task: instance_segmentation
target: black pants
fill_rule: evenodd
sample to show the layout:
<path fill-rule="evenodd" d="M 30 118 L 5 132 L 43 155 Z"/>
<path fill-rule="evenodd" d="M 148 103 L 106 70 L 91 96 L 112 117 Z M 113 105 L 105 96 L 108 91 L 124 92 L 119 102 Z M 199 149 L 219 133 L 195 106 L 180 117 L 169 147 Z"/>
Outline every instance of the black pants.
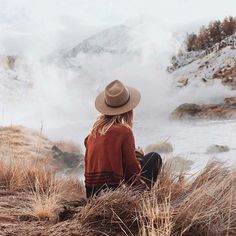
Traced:
<path fill-rule="evenodd" d="M 161 156 L 157 153 L 153 152 L 146 154 L 140 162 L 141 166 L 141 174 L 142 178 L 146 185 L 149 189 L 154 185 L 157 180 L 157 177 L 160 172 L 162 165 L 162 160 Z M 107 185 L 92 187 L 86 187 L 86 192 L 87 198 L 91 197 L 95 195 L 99 195 L 99 193 L 103 190 L 114 190 L 119 187 L 119 184 L 115 184 L 111 185 Z"/>
<path fill-rule="evenodd" d="M 161 156 L 157 153 L 156 152 L 153 152 L 146 154 L 142 160 L 140 161 L 141 165 L 141 174 L 142 178 L 145 182 L 148 188 L 154 187 L 153 186 L 157 180 L 157 177 L 161 170 L 162 164 L 162 160 Z"/>

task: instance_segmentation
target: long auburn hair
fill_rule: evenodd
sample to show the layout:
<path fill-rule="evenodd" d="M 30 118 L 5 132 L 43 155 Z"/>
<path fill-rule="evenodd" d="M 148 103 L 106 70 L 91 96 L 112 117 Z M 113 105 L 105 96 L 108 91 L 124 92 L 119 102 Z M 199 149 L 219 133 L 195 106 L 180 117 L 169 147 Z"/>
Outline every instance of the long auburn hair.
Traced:
<path fill-rule="evenodd" d="M 123 125 L 131 129 L 132 129 L 133 123 L 133 110 L 130 111 L 119 115 L 110 116 L 108 115 L 102 115 L 98 116 L 98 117 L 93 125 L 91 132 L 92 135 L 96 137 L 98 135 L 105 135 L 110 128 L 114 125 Z"/>

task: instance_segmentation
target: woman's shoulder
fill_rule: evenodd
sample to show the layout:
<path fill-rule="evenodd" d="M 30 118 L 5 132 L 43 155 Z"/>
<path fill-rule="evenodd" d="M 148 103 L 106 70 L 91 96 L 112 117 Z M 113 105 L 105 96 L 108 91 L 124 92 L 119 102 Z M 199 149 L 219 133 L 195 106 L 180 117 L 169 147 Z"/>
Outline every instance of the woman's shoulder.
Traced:
<path fill-rule="evenodd" d="M 133 133 L 131 128 L 127 127 L 128 126 L 121 124 L 117 124 L 119 125 L 114 125 L 110 128 L 110 132 L 114 132 L 124 134 L 131 134 Z"/>
<path fill-rule="evenodd" d="M 104 136 L 114 136 L 121 135 L 130 136 L 132 135 L 133 137 L 133 133 L 132 129 L 122 124 L 116 124 L 118 125 L 114 125 L 110 127 L 110 128 Z M 84 144 L 86 148 L 88 141 L 88 140 L 92 138 L 93 140 L 94 138 L 95 137 L 91 134 L 89 134 L 84 140 Z M 98 137 L 100 137 L 99 134 Z"/>

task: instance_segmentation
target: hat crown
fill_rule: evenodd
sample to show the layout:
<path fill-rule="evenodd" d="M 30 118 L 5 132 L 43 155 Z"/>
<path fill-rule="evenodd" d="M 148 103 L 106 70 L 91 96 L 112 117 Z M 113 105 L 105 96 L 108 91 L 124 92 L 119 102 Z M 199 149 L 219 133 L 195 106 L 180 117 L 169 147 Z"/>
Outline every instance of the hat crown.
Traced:
<path fill-rule="evenodd" d="M 107 105 L 111 107 L 119 107 L 124 105 L 129 101 L 129 97 L 130 97 L 129 91 L 126 87 L 121 81 L 117 80 L 115 80 L 106 86 L 105 91 L 105 95 L 104 93 L 105 98 L 104 98 Z"/>

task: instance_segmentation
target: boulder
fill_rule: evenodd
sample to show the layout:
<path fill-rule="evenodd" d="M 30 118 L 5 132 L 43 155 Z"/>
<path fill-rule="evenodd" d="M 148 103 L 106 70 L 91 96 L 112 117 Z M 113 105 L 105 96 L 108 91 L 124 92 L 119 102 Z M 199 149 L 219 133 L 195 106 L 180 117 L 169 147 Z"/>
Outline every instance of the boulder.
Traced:
<path fill-rule="evenodd" d="M 191 104 L 185 103 L 187 104 L 183 104 L 178 107 L 171 113 L 170 117 L 173 119 L 180 119 L 178 120 L 185 119 L 229 119 L 236 118 L 236 106 L 225 104 L 211 104 L 205 105 Z"/>
<path fill-rule="evenodd" d="M 169 153 L 173 152 L 173 147 L 171 143 L 167 142 L 162 142 L 164 143 L 160 143 L 152 144 L 148 145 L 145 149 L 145 153 L 153 152 L 162 153 Z"/>
<path fill-rule="evenodd" d="M 211 147 L 210 145 L 207 149 L 207 152 L 208 154 L 217 153 L 227 152 L 231 149 L 226 145 L 213 145 Z"/>
<path fill-rule="evenodd" d="M 9 56 L 1 56 L 0 59 L 0 65 L 2 65 L 4 69 L 5 69 L 9 70 L 8 69 L 12 70 L 14 69 L 17 58 L 18 57 L 11 55 L 7 55 Z"/>
<path fill-rule="evenodd" d="M 59 162 L 63 167 L 64 168 L 70 168 L 68 169 L 77 168 L 80 164 L 81 166 L 84 159 L 84 156 L 79 152 L 64 152 L 61 150 L 55 145 L 52 148 L 53 158 Z"/>
<path fill-rule="evenodd" d="M 220 79 L 223 85 L 225 85 L 229 86 L 234 89 L 236 89 L 236 65 L 230 66 L 232 65 L 228 65 L 228 66 L 221 69 L 220 69 L 213 74 L 213 79 Z"/>
<path fill-rule="evenodd" d="M 232 97 L 228 98 L 225 98 L 224 101 L 226 104 L 236 106 L 236 97 Z"/>
<path fill-rule="evenodd" d="M 187 85 L 188 83 L 188 78 L 184 76 L 181 76 L 177 77 L 176 81 L 177 79 L 177 86 L 179 87 L 183 87 Z"/>

